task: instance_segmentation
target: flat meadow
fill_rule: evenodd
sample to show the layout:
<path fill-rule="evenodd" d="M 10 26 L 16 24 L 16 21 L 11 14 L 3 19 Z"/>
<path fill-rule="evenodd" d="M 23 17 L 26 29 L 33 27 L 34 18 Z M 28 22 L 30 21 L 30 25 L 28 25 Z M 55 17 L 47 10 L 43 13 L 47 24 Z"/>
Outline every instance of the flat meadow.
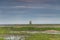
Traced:
<path fill-rule="evenodd" d="M 2 37 L 1 36 L 8 35 L 6 34 L 10 35 L 14 34 L 12 35 L 28 35 L 28 37 L 25 37 L 25 40 L 60 40 L 60 34 L 52 34 L 40 33 L 27 33 L 27 31 L 30 32 L 34 32 L 34 31 L 38 32 L 36 31 L 40 32 L 40 31 L 53 30 L 60 31 L 60 27 L 43 27 L 45 28 L 41 27 L 33 27 L 30 25 L 31 26 L 21 27 L 11 27 L 13 26 L 9 27 L 0 27 L 0 36 L 0 40 L 6 40 Z M 58 26 L 58 25 L 57 24 L 57 26 Z"/>

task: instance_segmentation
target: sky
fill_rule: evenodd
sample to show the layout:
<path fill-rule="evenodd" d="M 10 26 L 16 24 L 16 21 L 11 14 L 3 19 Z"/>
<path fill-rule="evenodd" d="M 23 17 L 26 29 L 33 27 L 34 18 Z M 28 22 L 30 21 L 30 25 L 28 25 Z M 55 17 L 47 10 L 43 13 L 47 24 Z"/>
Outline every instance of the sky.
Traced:
<path fill-rule="evenodd" d="M 60 24 L 60 0 L 0 0 L 0 24 L 28 24 L 30 20 L 31 20 L 33 24 Z"/>

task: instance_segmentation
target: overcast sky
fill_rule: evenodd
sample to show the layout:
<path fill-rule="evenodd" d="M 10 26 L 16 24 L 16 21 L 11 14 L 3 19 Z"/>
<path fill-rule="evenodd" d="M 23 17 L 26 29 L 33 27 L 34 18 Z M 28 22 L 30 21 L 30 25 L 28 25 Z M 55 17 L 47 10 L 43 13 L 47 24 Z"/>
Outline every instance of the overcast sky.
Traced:
<path fill-rule="evenodd" d="M 60 0 L 0 0 L 0 24 L 27 24 L 30 20 L 35 24 L 60 24 Z"/>

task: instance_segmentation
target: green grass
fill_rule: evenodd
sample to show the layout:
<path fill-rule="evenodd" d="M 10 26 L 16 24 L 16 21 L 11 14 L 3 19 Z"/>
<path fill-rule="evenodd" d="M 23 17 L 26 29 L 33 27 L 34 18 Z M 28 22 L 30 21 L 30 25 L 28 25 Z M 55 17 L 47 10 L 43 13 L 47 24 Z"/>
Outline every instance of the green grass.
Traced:
<path fill-rule="evenodd" d="M 4 38 L 0 38 L 0 40 L 4 40 Z"/>
<path fill-rule="evenodd" d="M 22 27 L 18 28 L 14 27 L 0 27 L 0 32 L 3 31 L 39 31 L 50 30 L 60 30 L 60 28 L 51 28 L 47 27 L 43 28 L 33 27 Z"/>
<path fill-rule="evenodd" d="M 11 34 L 8 32 L 13 31 L 39 31 L 50 30 L 56 30 L 60 31 L 60 28 L 48 28 L 50 27 L 43 28 L 31 27 L 22 27 L 18 28 L 14 27 L 0 27 L 0 34 Z"/>
<path fill-rule="evenodd" d="M 60 30 L 60 28 L 48 28 L 50 27 L 43 28 L 31 27 L 23 27 L 19 28 L 13 28 L 10 30 L 17 31 L 39 31 L 50 30 Z"/>
<path fill-rule="evenodd" d="M 0 35 L 3 34 L 1 35 L 6 34 L 11 34 L 8 32 L 12 31 L 38 31 L 51 30 L 59 30 L 60 32 L 60 28 L 48 28 L 50 27 L 43 28 L 31 27 L 22 27 L 18 28 L 14 27 L 0 27 Z M 38 33 L 34 34 L 28 34 L 30 36 L 25 39 L 27 40 L 60 40 L 60 34 L 43 34 Z M 23 32 L 25 33 L 22 32 L 20 33 L 18 34 L 21 35 L 19 34 L 23 35 L 27 35 L 27 33 Z M 2 38 L 0 38 L 0 40 L 5 40 Z M 13 33 L 16 34 L 18 33 Z"/>
<path fill-rule="evenodd" d="M 60 40 L 60 35 L 56 34 L 35 34 L 31 35 L 31 36 L 26 38 L 26 40 Z"/>
<path fill-rule="evenodd" d="M 25 40 L 60 40 L 60 34 L 43 34 L 38 33 L 34 34 L 29 34 L 29 37 L 25 37 Z M 0 40 L 4 40 L 4 38 L 0 38 Z"/>

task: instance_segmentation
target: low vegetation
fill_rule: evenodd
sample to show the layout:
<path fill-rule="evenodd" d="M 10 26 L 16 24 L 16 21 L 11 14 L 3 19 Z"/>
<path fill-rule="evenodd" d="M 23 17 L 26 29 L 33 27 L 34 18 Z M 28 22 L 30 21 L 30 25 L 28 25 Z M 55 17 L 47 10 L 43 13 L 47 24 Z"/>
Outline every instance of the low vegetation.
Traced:
<path fill-rule="evenodd" d="M 25 39 L 28 40 L 60 40 L 60 35 L 56 34 L 42 34 L 36 33 L 38 34 L 34 34 L 27 38 Z"/>
<path fill-rule="evenodd" d="M 10 28 L 11 30 L 16 31 L 39 31 L 50 30 L 60 30 L 60 28 L 51 28 L 47 27 L 43 28 L 31 27 L 23 27 L 19 28 Z"/>
<path fill-rule="evenodd" d="M 3 34 L 1 35 L 6 34 L 14 34 L 9 32 L 12 32 L 10 31 L 14 32 L 15 31 L 16 32 L 17 31 L 21 33 L 18 34 L 21 35 L 19 34 L 24 35 L 28 35 L 30 36 L 25 38 L 27 39 L 24 40 L 60 40 L 60 34 L 45 34 L 41 33 L 43 34 L 39 33 L 29 34 L 25 32 L 21 32 L 19 31 L 40 31 L 51 30 L 55 30 L 60 31 L 60 28 L 55 28 L 51 27 L 53 28 L 49 27 L 51 28 L 47 27 L 43 28 L 34 27 L 30 26 L 32 27 L 27 26 L 29 27 L 18 27 L 20 28 L 12 27 L 0 27 L 0 35 Z M 2 38 L 0 38 L 0 40 L 5 40 Z M 16 34 L 18 33 L 13 33 Z"/>

